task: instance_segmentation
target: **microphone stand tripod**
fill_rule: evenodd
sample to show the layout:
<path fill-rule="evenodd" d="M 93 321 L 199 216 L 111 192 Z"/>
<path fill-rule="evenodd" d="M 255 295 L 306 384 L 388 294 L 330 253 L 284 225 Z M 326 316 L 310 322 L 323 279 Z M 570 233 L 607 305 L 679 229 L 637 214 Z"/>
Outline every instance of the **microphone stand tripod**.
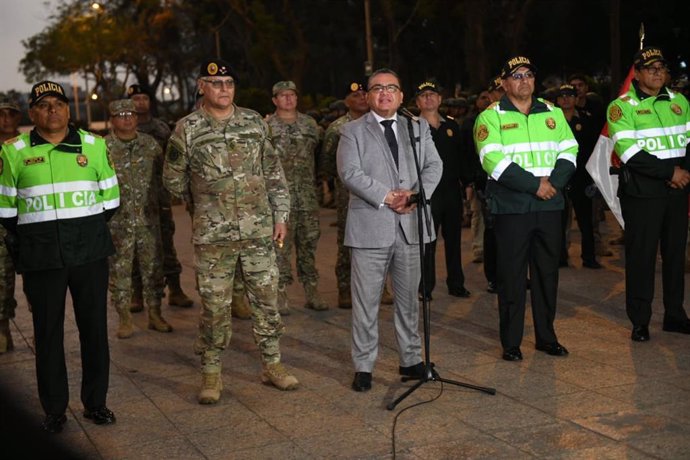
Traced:
<path fill-rule="evenodd" d="M 425 352 L 424 363 L 425 368 L 423 377 L 396 399 L 385 407 L 389 410 L 393 410 L 401 402 L 425 383 L 433 381 L 442 382 L 483 392 L 492 395 L 496 394 L 496 388 L 485 387 L 443 378 L 439 375 L 430 359 L 430 309 L 428 297 L 423 294 L 422 299 L 423 311 L 424 345 Z M 422 293 L 426 293 L 426 283 L 424 265 L 424 255 L 425 247 L 423 229 L 423 219 L 427 230 L 427 234 L 431 235 L 431 221 L 427 207 L 427 200 L 422 179 L 421 168 L 416 146 L 419 137 L 415 137 L 413 126 L 413 117 L 403 113 L 408 121 L 408 130 L 418 179 L 419 191 L 417 206 L 418 230 L 419 239 L 418 243 L 420 256 Z M 411 379 L 402 377 L 403 382 Z"/>

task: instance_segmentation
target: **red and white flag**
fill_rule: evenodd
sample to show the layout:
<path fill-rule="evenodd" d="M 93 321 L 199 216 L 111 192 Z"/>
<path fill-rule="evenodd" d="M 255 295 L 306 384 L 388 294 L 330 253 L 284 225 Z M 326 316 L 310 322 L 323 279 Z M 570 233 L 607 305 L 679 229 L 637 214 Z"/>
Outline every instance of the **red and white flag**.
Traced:
<path fill-rule="evenodd" d="M 586 165 L 586 169 L 589 173 L 606 202 L 622 228 L 624 228 L 624 223 L 619 200 L 617 196 L 618 184 L 619 180 L 618 175 L 611 175 L 610 170 L 611 166 L 616 167 L 620 167 L 621 163 L 614 151 L 614 141 L 608 136 L 608 121 L 604 126 L 592 153 Z M 634 69 L 632 66 L 627 77 L 623 83 L 620 90 L 619 95 L 627 93 L 631 85 L 634 73 Z"/>

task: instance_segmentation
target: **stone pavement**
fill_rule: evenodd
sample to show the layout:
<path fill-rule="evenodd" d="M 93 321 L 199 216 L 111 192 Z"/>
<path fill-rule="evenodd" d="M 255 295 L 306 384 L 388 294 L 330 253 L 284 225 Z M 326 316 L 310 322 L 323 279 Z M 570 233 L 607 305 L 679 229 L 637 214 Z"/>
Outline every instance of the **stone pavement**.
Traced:
<path fill-rule="evenodd" d="M 164 307 L 163 313 L 176 330 L 170 335 L 147 330 L 146 313 L 135 314 L 135 335 L 126 341 L 115 338 L 116 312 L 108 312 L 112 365 L 108 404 L 118 417 L 115 426 L 96 426 L 81 417 L 79 347 L 72 312 L 68 306 L 65 337 L 71 399 L 64 432 L 48 437 L 35 430 L 43 417 L 36 391 L 31 320 L 23 294 L 12 329 L 17 349 L 0 357 L 0 458 L 32 458 L 37 451 L 49 458 L 127 459 L 394 458 L 409 459 L 454 458 L 690 458 L 690 336 L 661 332 L 661 286 L 658 278 L 650 343 L 632 343 L 629 325 L 624 309 L 624 284 L 620 247 L 614 247 L 614 257 L 601 258 L 605 270 L 583 270 L 579 262 L 579 233 L 574 229 L 570 268 L 562 268 L 556 328 L 561 342 L 571 350 L 567 358 L 555 358 L 535 351 L 531 318 L 527 317 L 522 363 L 501 361 L 496 296 L 486 293 L 481 264 L 471 264 L 469 230 L 463 230 L 463 256 L 470 299 L 449 298 L 444 287 L 445 263 L 437 256 L 439 284 L 435 290 L 431 316 L 431 355 L 442 377 L 498 389 L 495 396 L 436 382 L 426 383 L 392 412 L 385 407 L 411 384 L 399 382 L 390 305 L 381 307 L 381 346 L 371 392 L 360 394 L 350 389 L 353 372 L 350 356 L 350 311 L 334 308 L 323 313 L 304 309 L 302 288 L 296 283 L 289 290 L 293 313 L 284 319 L 288 330 L 282 341 L 283 361 L 303 383 L 296 392 L 283 392 L 260 384 L 260 364 L 249 321 L 234 320 L 234 337 L 223 358 L 224 391 L 219 405 L 201 407 L 196 401 L 199 360 L 191 350 L 197 327 L 198 297 L 194 292 L 189 222 L 181 206 L 176 206 L 177 246 L 184 268 L 184 290 L 197 301 L 193 309 Z M 333 306 L 337 300 L 333 269 L 335 258 L 335 212 L 323 209 L 318 261 L 323 295 Z M 401 412 L 405 406 L 434 399 L 429 403 Z M 22 409 L 12 413 L 10 404 Z"/>

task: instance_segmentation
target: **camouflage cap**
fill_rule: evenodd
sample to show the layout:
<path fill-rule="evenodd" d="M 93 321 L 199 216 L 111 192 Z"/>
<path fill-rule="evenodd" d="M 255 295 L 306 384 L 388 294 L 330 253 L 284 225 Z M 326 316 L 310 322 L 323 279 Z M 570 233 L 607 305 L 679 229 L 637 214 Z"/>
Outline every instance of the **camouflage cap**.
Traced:
<path fill-rule="evenodd" d="M 115 115 L 121 112 L 136 112 L 134 101 L 130 99 L 121 99 L 110 102 L 109 107 L 109 111 L 111 115 Z"/>
<path fill-rule="evenodd" d="M 130 98 L 135 95 L 142 94 L 147 95 L 150 99 L 150 94 L 146 91 L 142 89 L 142 87 L 138 84 L 133 84 L 128 87 L 127 92 L 127 97 Z"/>
<path fill-rule="evenodd" d="M 649 46 L 641 49 L 635 54 L 633 63 L 635 68 L 639 69 L 643 67 L 648 66 L 658 61 L 666 64 L 666 61 L 664 57 L 660 48 L 651 46 Z"/>
<path fill-rule="evenodd" d="M 64 88 L 60 84 L 50 81 L 45 80 L 34 85 L 31 90 L 29 96 L 29 107 L 33 107 L 38 102 L 45 97 L 51 96 L 59 99 L 68 104 L 69 101 L 65 94 Z"/>
<path fill-rule="evenodd" d="M 437 83 L 436 83 L 432 81 L 425 81 L 416 86 L 416 91 L 415 96 L 418 96 L 427 91 L 431 91 L 440 94 L 440 89 Z"/>
<path fill-rule="evenodd" d="M 228 62 L 222 59 L 213 59 L 205 61 L 201 66 L 200 69 L 199 77 L 215 77 L 228 76 L 232 77 L 236 84 L 240 82 L 236 72 L 232 68 Z"/>
<path fill-rule="evenodd" d="M 280 81 L 275 83 L 272 88 L 272 92 L 273 96 L 277 96 L 281 91 L 291 90 L 298 94 L 297 87 L 293 81 Z"/>
<path fill-rule="evenodd" d="M 0 109 L 8 109 L 13 110 L 18 112 L 22 112 L 21 111 L 20 107 L 16 100 L 13 99 L 9 97 L 4 97 L 0 98 Z"/>
<path fill-rule="evenodd" d="M 528 67 L 531 71 L 536 73 L 537 69 L 531 62 L 529 58 L 524 56 L 516 56 L 507 60 L 504 65 L 501 71 L 501 78 L 505 79 L 512 75 L 513 73 L 521 67 Z"/>

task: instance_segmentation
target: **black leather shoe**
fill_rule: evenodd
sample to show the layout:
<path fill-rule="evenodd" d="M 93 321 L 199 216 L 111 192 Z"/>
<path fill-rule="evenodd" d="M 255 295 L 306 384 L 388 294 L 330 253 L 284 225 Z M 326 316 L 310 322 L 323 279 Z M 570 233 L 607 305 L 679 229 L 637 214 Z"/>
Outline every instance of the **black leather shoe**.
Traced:
<path fill-rule="evenodd" d="M 664 320 L 662 329 L 667 332 L 675 332 L 685 334 L 690 334 L 690 320 L 686 320 L 684 321 L 670 321 Z"/>
<path fill-rule="evenodd" d="M 518 346 L 513 348 L 505 349 L 502 354 L 502 358 L 507 361 L 519 361 L 523 359 L 523 357 L 521 351 Z"/>
<path fill-rule="evenodd" d="M 42 424 L 43 430 L 49 433 L 59 433 L 63 431 L 63 426 L 66 422 L 66 418 L 65 414 L 56 415 L 48 414 Z"/>
<path fill-rule="evenodd" d="M 541 351 L 553 356 L 565 356 L 569 354 L 568 350 L 558 342 L 553 342 L 555 343 L 537 345 L 535 346 L 536 350 Z"/>
<path fill-rule="evenodd" d="M 487 292 L 492 294 L 496 294 L 497 292 L 497 287 L 495 282 L 493 282 L 489 281 L 488 283 Z"/>
<path fill-rule="evenodd" d="M 423 379 L 425 372 L 425 367 L 423 361 L 415 365 L 405 367 L 399 366 L 399 375 L 407 377 L 414 379 Z"/>
<path fill-rule="evenodd" d="M 456 297 L 465 298 L 469 298 L 471 295 L 470 291 L 469 291 L 463 286 L 464 287 L 449 289 L 449 295 Z"/>
<path fill-rule="evenodd" d="M 595 260 L 591 261 L 583 261 L 582 265 L 584 268 L 595 269 L 600 269 L 604 267 L 597 261 Z"/>
<path fill-rule="evenodd" d="M 93 410 L 89 410 L 85 409 L 83 413 L 84 417 L 93 421 L 96 425 L 112 424 L 116 422 L 116 418 L 113 412 L 103 405 L 102 407 Z"/>
<path fill-rule="evenodd" d="M 418 295 L 418 300 L 421 301 L 425 301 L 423 300 L 429 301 L 433 300 L 432 295 L 431 293 L 424 294 L 420 292 Z"/>
<path fill-rule="evenodd" d="M 640 342 L 645 342 L 650 340 L 649 330 L 647 326 L 634 326 L 632 329 L 631 338 L 633 341 Z"/>
<path fill-rule="evenodd" d="M 361 392 L 367 391 L 371 389 L 372 374 L 368 372 L 356 372 L 352 384 L 352 388 L 354 391 Z"/>

